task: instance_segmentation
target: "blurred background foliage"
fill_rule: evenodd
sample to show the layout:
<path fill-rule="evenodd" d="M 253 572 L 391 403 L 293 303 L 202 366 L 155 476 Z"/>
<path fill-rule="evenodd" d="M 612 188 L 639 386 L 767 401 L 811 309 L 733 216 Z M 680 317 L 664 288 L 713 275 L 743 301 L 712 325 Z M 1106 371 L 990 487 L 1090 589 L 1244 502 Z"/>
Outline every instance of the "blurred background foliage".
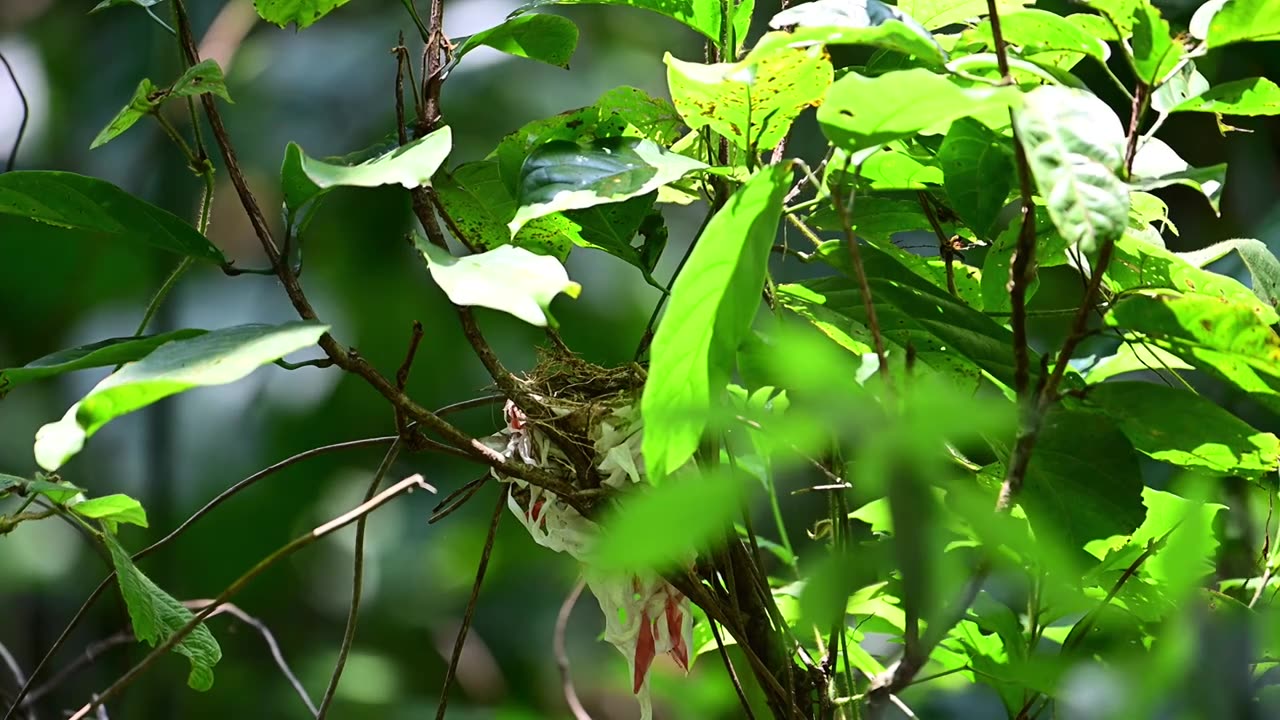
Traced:
<path fill-rule="evenodd" d="M 187 393 L 110 424 L 64 471 L 65 478 L 97 492 L 127 492 L 148 508 L 152 529 L 125 528 L 123 538 L 135 550 L 156 539 L 221 490 L 264 466 L 318 445 L 394 432 L 389 406 L 360 382 L 333 370 L 267 368 L 237 384 Z M 392 46 L 413 28 L 398 0 L 353 0 L 303 33 L 258 22 L 249 0 L 190 2 L 204 55 L 220 60 L 235 104 L 223 109 L 243 166 L 264 207 L 278 207 L 278 170 L 287 141 L 297 141 L 311 156 L 342 155 L 376 143 L 394 129 Z M 0 5 L 0 46 L 30 100 L 30 122 L 16 167 L 66 170 L 101 177 L 187 218 L 194 215 L 201 185 L 152 122 L 91 153 L 89 142 L 126 101 L 142 76 L 165 84 L 180 72 L 174 41 L 133 6 L 89 15 L 89 1 L 8 0 Z M 425 522 L 436 499 L 418 493 L 379 512 L 370 523 L 362 620 L 333 717 L 415 719 L 434 714 L 450 648 L 468 597 L 497 488 L 491 487 L 437 526 Z M 305 238 L 303 282 L 322 319 L 385 373 L 400 363 L 415 318 L 427 328 L 408 391 L 423 404 L 437 406 L 485 393 L 488 378 L 467 347 L 446 302 L 405 240 L 410 218 L 406 193 L 393 189 L 338 192 L 320 212 Z M 556 10 L 580 24 L 581 40 L 569 72 L 479 49 L 445 83 L 443 112 L 456 140 L 450 164 L 480 158 L 526 121 L 591 103 L 605 90 L 625 84 L 665 97 L 664 53 L 701 61 L 702 43 L 691 31 L 656 15 L 623 8 L 583 6 Z M 506 522 L 500 530 L 449 712 L 456 719 L 567 717 L 551 645 L 556 613 L 577 577 L 573 561 L 537 548 L 518 524 Z M 170 256 L 96 244 L 35 246 L 18 237 L 0 237 L 0 366 L 19 365 L 57 349 L 132 333 L 147 300 L 176 262 Z M 141 567 L 178 598 L 210 597 L 276 547 L 354 505 L 381 457 L 376 448 L 329 455 L 294 466 L 228 503 Z M 1187 187 L 1161 191 L 1181 232 L 1169 246 L 1184 251 L 1236 236 L 1257 237 L 1280 250 L 1278 126 L 1263 119 L 1237 119 L 1242 132 L 1220 133 L 1211 114 L 1189 113 L 1172 117 L 1160 134 L 1193 165 L 1230 163 L 1221 220 Z M 0 639 L 29 671 L 105 572 L 101 559 L 63 523 L 28 523 L 0 541 Z M 318 697 L 331 673 L 349 600 L 353 533 L 348 529 L 255 581 L 235 602 L 271 628 L 303 683 Z M 223 616 L 211 622 L 225 652 L 213 690 L 203 696 L 184 688 L 182 661 L 169 660 L 112 706 L 113 718 L 307 717 L 256 633 Z M 610 365 L 629 361 L 657 294 L 632 268 L 601 253 L 579 250 L 568 261 L 569 274 L 585 287 L 580 300 L 558 299 L 554 308 L 568 344 L 593 362 Z M 275 279 L 199 268 L 185 275 L 151 329 L 288 321 L 294 315 Z M 593 599 L 585 598 L 573 614 L 567 638 L 578 692 L 598 719 L 635 717 L 626 663 L 598 637 L 603 625 Z M 0 468 L 21 475 L 35 470 L 30 441 L 39 426 L 58 417 L 105 373 L 89 372 L 24 387 L 0 401 Z M 732 718 L 741 714 L 720 661 L 708 654 L 685 680 L 671 664 L 660 664 L 653 678 L 658 718 Z M 46 718 L 75 707 L 142 657 L 144 647 L 127 644 L 107 650 L 42 701 Z M 240 266 L 262 266 L 255 238 L 222 172 L 209 236 Z M 1197 66 L 1213 84 L 1242 77 L 1280 75 L 1276 44 L 1250 44 L 1208 57 Z M 481 313 L 490 341 L 511 369 L 532 368 L 541 333 L 495 313 Z M 446 4 L 446 33 L 457 38 L 496 24 L 519 4 L 514 0 L 453 0 Z M 121 601 L 115 594 L 96 608 L 53 665 L 61 668 L 94 643 L 126 629 Z M 420 472 L 445 494 L 481 473 L 478 467 L 434 455 L 402 456 L 391 475 Z M 999 702 L 931 684 L 924 717 L 988 717 Z M 655 276 L 667 279 L 701 216 L 698 208 L 668 208 L 672 242 Z M 820 501 L 797 495 L 784 507 L 802 559 L 817 549 L 802 533 L 823 511 Z M 14 88 L 0 80 L 0 161 L 6 157 L 23 114 Z M 1036 301 L 1061 307 L 1080 293 L 1077 278 L 1048 272 Z M 498 406 L 471 412 L 460 425 L 477 436 L 491 433 L 502 423 Z M 799 123 L 792 151 L 811 155 L 824 145 L 810 116 Z M 1161 5 L 1171 22 L 1184 24 L 1197 4 L 1193 0 Z M 1096 69 L 1085 79 L 1117 108 L 1124 103 Z M 813 482 L 799 471 L 782 481 L 781 493 Z M 755 37 L 776 6 L 758 6 Z M 1275 431 L 1266 417 L 1251 417 L 1255 427 Z M 858 52 L 840 52 L 837 62 L 857 62 Z M 1038 328 L 1047 343 L 1059 330 Z"/>

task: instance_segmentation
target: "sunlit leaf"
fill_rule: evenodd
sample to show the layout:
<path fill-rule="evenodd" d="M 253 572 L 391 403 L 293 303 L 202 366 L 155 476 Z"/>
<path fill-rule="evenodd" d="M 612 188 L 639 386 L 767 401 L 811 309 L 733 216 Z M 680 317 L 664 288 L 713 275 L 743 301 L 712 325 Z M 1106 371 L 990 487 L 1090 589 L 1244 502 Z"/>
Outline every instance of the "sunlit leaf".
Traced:
<path fill-rule="evenodd" d="M 465 38 L 453 52 L 453 62 L 459 61 L 468 53 L 478 47 L 487 46 L 508 54 L 531 59 L 567 69 L 568 63 L 576 48 L 578 37 L 578 27 L 570 20 L 561 16 L 541 14 L 527 14 L 510 18 L 501 24 Z"/>
<path fill-rule="evenodd" d="M 554 5 L 598 4 L 631 7 L 653 11 L 678 21 L 697 31 L 713 41 L 720 41 L 725 14 L 719 0 L 534 0 L 517 9 L 512 15 L 522 13 L 533 9 Z"/>
<path fill-rule="evenodd" d="M 861 168 L 850 167 L 850 174 L 855 169 L 859 169 L 859 177 L 868 182 L 872 190 L 924 190 L 944 184 L 944 174 L 935 155 L 913 154 L 904 142 L 893 141 L 864 157 Z M 838 171 L 844 168 L 848 153 L 842 149 L 837 149 L 828 165 L 828 172 Z"/>
<path fill-rule="evenodd" d="M 914 18 L 926 28 L 931 30 L 984 17 L 988 14 L 987 0 L 903 0 L 897 4 L 901 10 Z M 997 10 L 1002 16 L 1011 13 L 1028 4 L 1032 4 L 1031 0 L 995 0 Z"/>
<path fill-rule="evenodd" d="M 1181 258 L 1197 267 L 1202 267 L 1225 256 L 1233 250 L 1237 252 L 1252 276 L 1252 290 L 1260 300 L 1273 308 L 1280 306 L 1280 262 L 1267 244 L 1255 239 L 1241 238 L 1222 241 L 1196 251 L 1178 254 Z"/>
<path fill-rule="evenodd" d="M 1128 222 L 1129 190 L 1118 175 L 1123 169 L 1125 133 L 1113 111 L 1094 95 L 1057 86 L 1042 86 L 1026 94 L 1025 106 L 1015 114 L 1015 125 L 1037 185 L 1056 227 L 1067 241 L 1089 253 L 1121 235 Z"/>
<path fill-rule="evenodd" d="M 161 589 L 134 565 L 129 554 L 110 533 L 105 533 L 104 538 L 117 574 L 118 583 L 127 608 L 135 638 L 154 647 L 167 639 L 184 626 L 194 617 L 193 613 L 170 595 Z M 202 623 L 174 646 L 173 650 L 189 659 L 190 663 L 188 685 L 196 690 L 205 691 L 211 688 L 214 680 L 213 668 L 222 657 L 221 649 L 206 625 Z"/>
<path fill-rule="evenodd" d="M 89 368 L 113 366 L 139 359 L 166 342 L 193 337 L 206 331 L 196 329 L 183 329 L 157 335 L 138 337 L 112 338 L 88 345 L 61 350 L 32 361 L 23 367 L 0 369 L 0 396 L 19 384 Z"/>
<path fill-rule="evenodd" d="M 793 43 L 817 42 L 830 45 L 845 44 L 860 44 L 883 48 L 911 55 L 930 64 L 937 65 L 946 61 L 946 53 L 927 30 L 897 7 L 875 0 L 817 0 L 785 9 L 770 20 L 769 26 L 774 29 L 794 28 L 789 39 Z M 770 35 L 760 43 L 768 42 Z"/>
<path fill-rule="evenodd" d="M 1024 57 L 1037 53 L 1056 51 L 1064 51 L 1082 54 L 1105 61 L 1107 50 L 1105 43 L 1067 17 L 1044 10 L 1028 8 L 1001 15 L 999 19 L 1003 38 L 1006 43 L 1021 48 L 1021 53 Z M 984 20 L 972 30 L 965 33 L 963 37 L 982 41 L 988 47 L 995 48 L 990 20 Z"/>
<path fill-rule="evenodd" d="M 225 265 L 226 260 L 221 251 L 187 222 L 167 211 L 138 199 L 121 189 L 105 181 L 72 173 L 52 171 L 14 171 L 0 174 L 0 236 L 20 238 L 27 244 L 57 243 L 69 238 L 101 242 L 147 245 L 182 255 Z"/>
<path fill-rule="evenodd" d="M 85 441 L 110 420 L 142 408 L 163 398 L 197 387 L 226 384 L 240 379 L 262 365 L 270 363 L 290 353 L 314 344 L 328 327 L 310 322 L 296 322 L 283 325 L 246 325 L 216 330 L 194 337 L 165 343 L 141 359 L 126 365 L 99 383 L 80 401 L 71 407 L 60 421 L 44 425 L 37 433 L 34 451 L 37 462 L 47 470 L 55 470 L 80 451 Z"/>
<path fill-rule="evenodd" d="M 750 330 L 764 282 L 768 258 L 776 233 L 784 196 L 793 173 L 787 164 L 761 169 L 730 198 L 708 223 L 675 281 L 665 315 L 659 324 L 651 348 L 649 373 L 642 398 L 642 413 L 645 425 L 643 452 L 648 476 L 655 484 L 690 460 L 702 437 L 713 401 L 728 380 L 739 344 Z"/>
<path fill-rule="evenodd" d="M 1149 85 L 1156 86 L 1177 66 L 1184 53 L 1183 46 L 1172 38 L 1169 24 L 1154 5 L 1145 1 L 1138 4 L 1133 13 L 1133 35 L 1130 41 L 1133 53 L 1133 61 L 1140 80 Z"/>
<path fill-rule="evenodd" d="M 769 34 L 745 59 L 735 63 L 705 64 L 681 61 L 668 53 L 664 58 L 667 68 L 667 80 L 674 105 L 691 129 L 708 127 L 742 147 L 766 150 L 775 147 L 788 132 L 801 111 L 820 102 L 833 77 L 832 66 L 822 46 L 792 47 L 787 43 L 789 36 L 785 33 Z"/>
<path fill-rule="evenodd" d="M 1249 116 L 1263 116 L 1280 114 L 1280 86 L 1271 80 L 1259 77 L 1230 82 L 1215 86 L 1188 99 L 1173 107 L 1171 112 L 1211 112 L 1226 115 Z"/>
<path fill-rule="evenodd" d="M 551 301 L 561 292 L 576 299 L 582 287 L 569 279 L 563 265 L 553 257 L 535 254 L 522 248 L 506 245 L 479 254 L 456 258 L 419 235 L 415 240 L 418 249 L 423 255 L 433 278 L 453 303 L 458 305 L 487 307 L 508 313 L 532 325 L 543 326 L 555 323 L 547 311 Z"/>
<path fill-rule="evenodd" d="M 306 28 L 336 8 L 345 4 L 349 0 L 254 0 L 254 6 L 261 18 L 283 28 L 293 22 L 300 29 Z"/>
<path fill-rule="evenodd" d="M 529 221 L 513 238 L 507 225 L 515 216 L 517 205 L 501 179 L 498 163 L 494 159 L 462 164 L 451 171 L 440 171 L 432 181 L 437 195 L 451 223 L 451 228 L 461 235 L 471 246 L 486 250 L 509 244 L 562 260 L 568 256 L 576 236 L 570 222 L 560 216 L 550 216 Z"/>
<path fill-rule="evenodd" d="M 1203 75 L 1197 70 L 1194 62 L 1188 61 L 1170 79 L 1154 90 L 1151 97 L 1151 105 L 1153 109 L 1160 113 L 1172 112 L 1175 108 L 1193 98 L 1197 97 L 1210 89 L 1210 85 Z"/>
<path fill-rule="evenodd" d="M 1118 347 L 1114 354 L 1100 360 L 1090 368 L 1086 375 L 1087 381 L 1091 384 L 1100 383 L 1119 375 L 1135 372 L 1157 372 L 1167 370 L 1187 370 L 1193 367 L 1180 358 L 1157 346 L 1135 341 L 1128 341 Z"/>
<path fill-rule="evenodd" d="M 139 502 L 135 499 L 123 494 L 113 494 L 88 499 L 70 506 L 71 510 L 84 517 L 100 520 L 111 523 L 127 523 L 145 527 L 149 527 L 145 511 Z"/>
<path fill-rule="evenodd" d="M 1210 48 L 1214 48 L 1238 42 L 1280 40 L 1280 0 L 1229 0 L 1211 17 L 1205 37 Z"/>

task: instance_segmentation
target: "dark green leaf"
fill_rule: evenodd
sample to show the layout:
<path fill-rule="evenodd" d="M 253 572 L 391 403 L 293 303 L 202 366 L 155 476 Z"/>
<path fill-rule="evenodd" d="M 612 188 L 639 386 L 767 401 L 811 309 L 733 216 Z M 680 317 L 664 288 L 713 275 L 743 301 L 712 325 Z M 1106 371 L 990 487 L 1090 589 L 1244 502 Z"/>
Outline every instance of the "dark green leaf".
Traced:
<path fill-rule="evenodd" d="M 791 43 L 812 42 L 828 44 L 860 44 L 883 48 L 913 56 L 935 66 L 946 62 L 946 54 L 928 31 L 900 9 L 876 0 L 817 0 L 786 9 L 774 16 L 768 25 L 774 29 L 795 28 L 790 37 Z"/>
<path fill-rule="evenodd" d="M 724 15 L 724 10 L 718 0 L 534 0 L 513 11 L 513 16 L 537 8 L 553 5 L 597 4 L 633 7 L 653 11 L 676 20 L 701 33 L 713 41 L 720 42 Z"/>
<path fill-rule="evenodd" d="M 349 0 L 254 0 L 254 5 L 260 17 L 282 28 L 293 22 L 300 29 L 306 28 L 336 8 L 344 4 Z"/>
<path fill-rule="evenodd" d="M 1280 0 L 1228 0 L 1212 17 L 1205 38 L 1210 49 L 1238 42 L 1280 40 Z"/>
<path fill-rule="evenodd" d="M 71 510 L 84 517 L 101 520 L 111 523 L 128 523 L 144 527 L 148 527 L 147 517 L 144 509 L 137 500 L 122 494 L 113 494 L 89 499 L 70 506 Z"/>
<path fill-rule="evenodd" d="M 713 402 L 728 380 L 739 344 L 748 333 L 758 307 L 768 259 L 777 230 L 784 195 L 792 174 L 789 164 L 761 169 L 731 197 L 706 226 L 674 283 L 667 308 L 652 343 L 649 373 L 641 402 L 645 428 L 643 450 L 648 477 L 655 484 L 689 461 L 701 440 Z"/>
<path fill-rule="evenodd" d="M 315 343 L 329 327 L 311 322 L 296 322 L 283 325 L 246 325 L 216 330 L 194 337 L 166 343 L 136 362 L 129 363 L 99 383 L 79 402 L 72 406 L 60 421 L 44 425 L 36 434 L 35 453 L 37 462 L 47 470 L 55 470 L 81 450 L 85 441 L 110 420 L 149 405 L 163 398 L 196 387 L 226 384 L 240 379 L 259 367 Z"/>
<path fill-rule="evenodd" d="M 1177 184 L 1189 187 L 1203 194 L 1209 202 L 1215 213 L 1220 215 L 1220 203 L 1227 165 L 1222 163 L 1202 168 L 1193 168 L 1162 140 L 1153 137 L 1148 139 L 1140 148 L 1134 158 L 1130 185 L 1136 189 L 1148 191 Z"/>
<path fill-rule="evenodd" d="M 58 242 L 67 237 L 106 242 L 119 242 L 150 245 L 170 252 L 220 264 L 226 264 L 224 255 L 193 227 L 175 215 L 143 201 L 105 181 L 72 173 L 49 171 L 14 171 L 0 174 L 0 235 L 23 239 L 24 243 Z"/>
<path fill-rule="evenodd" d="M 554 258 L 535 254 L 522 248 L 506 245 L 479 254 L 456 258 L 419 235 L 414 241 L 426 261 L 433 278 L 455 305 L 488 307 L 508 313 L 532 325 L 543 327 L 555 323 L 546 309 L 560 292 L 576 299 L 582 287 L 569 279 L 562 264 Z"/>
<path fill-rule="evenodd" d="M 164 641 L 188 623 L 195 615 L 173 597 L 161 589 L 134 565 L 129 554 L 109 532 L 104 537 L 116 571 L 119 585 L 129 614 L 135 637 L 153 647 Z M 213 668 L 222 657 L 221 649 L 206 625 L 202 623 L 174 646 L 173 650 L 190 660 L 188 686 L 203 692 L 213 686 Z"/>
<path fill-rule="evenodd" d="M 567 18 L 553 15 L 530 14 L 513 17 L 497 26 L 465 38 L 452 54 L 454 62 L 460 61 L 466 54 L 477 47 L 488 46 L 508 54 L 531 59 L 567 69 L 578 41 L 578 27 Z"/>
<path fill-rule="evenodd" d="M 1091 252 L 1121 235 L 1128 223 L 1129 190 L 1117 174 L 1123 169 L 1125 133 L 1114 113 L 1106 104 L 1091 94 L 1054 86 L 1042 86 L 1027 93 L 1024 108 L 1015 113 L 1015 125 L 1041 196 L 1045 198 L 1050 216 L 1062 236 L 1072 245 L 1079 245 L 1085 252 Z"/>
<path fill-rule="evenodd" d="M 1169 25 L 1155 6 L 1145 0 L 1135 7 L 1133 18 L 1133 35 L 1130 42 L 1132 48 L 1134 64 L 1140 80 L 1149 85 L 1156 86 L 1160 85 L 1165 77 L 1176 68 L 1184 53 L 1183 46 L 1172 38 Z"/>
<path fill-rule="evenodd" d="M 517 204 L 502 181 L 497 160 L 486 160 L 462 164 L 451 172 L 439 171 L 433 182 L 438 197 L 448 215 L 452 228 L 474 247 L 487 250 L 507 244 L 513 244 L 539 254 L 550 255 L 562 261 L 568 256 L 573 243 L 581 238 L 570 221 L 559 214 L 533 220 L 525 224 L 513 239 L 507 225 L 515 216 Z"/>
<path fill-rule="evenodd" d="M 766 150 L 773 148 L 787 135 L 795 118 L 806 108 L 819 103 L 833 78 L 833 67 L 822 46 L 792 47 L 789 33 L 770 33 L 741 62 L 708 64 L 681 61 L 668 53 L 664 59 L 667 66 L 667 80 L 674 105 L 689 127 L 696 130 L 706 126 L 743 148 Z"/>
<path fill-rule="evenodd" d="M 143 357 L 162 344 L 174 340 L 189 338 L 206 332 L 198 329 L 185 329 L 152 336 L 115 338 L 83 346 L 58 351 L 35 360 L 22 367 L 5 369 L 0 369 L 0 398 L 16 385 L 79 370 L 123 364 Z"/>
<path fill-rule="evenodd" d="M 1259 77 L 1225 83 L 1211 88 L 1173 107 L 1171 112 L 1212 112 L 1226 115 L 1249 116 L 1263 116 L 1280 114 L 1280 86 L 1268 79 Z"/>
<path fill-rule="evenodd" d="M 514 235 L 529 220 L 567 210 L 577 210 L 625 200 L 654 192 L 660 187 L 707 166 L 698 160 L 664 150 L 649 140 L 632 138 L 603 138 L 585 146 L 569 141 L 551 141 L 535 149 L 526 159 L 521 171 L 516 213 L 507 226 Z"/>
<path fill-rule="evenodd" d="M 1257 430 L 1211 401 L 1184 389 L 1159 384 L 1135 382 L 1108 382 L 1093 387 L 1087 395 L 1086 406 L 1100 409 L 1116 422 L 1137 450 L 1158 460 L 1182 467 L 1202 469 L 1225 475 L 1237 475 L 1256 479 L 1280 467 L 1280 440 L 1275 435 Z"/>
<path fill-rule="evenodd" d="M 972 118 L 963 118 L 953 122 L 938 152 L 938 159 L 944 173 L 944 187 L 951 202 L 951 209 L 982 238 L 990 238 L 995 221 L 1013 189 L 1015 176 L 1011 154 L 1006 139 Z"/>

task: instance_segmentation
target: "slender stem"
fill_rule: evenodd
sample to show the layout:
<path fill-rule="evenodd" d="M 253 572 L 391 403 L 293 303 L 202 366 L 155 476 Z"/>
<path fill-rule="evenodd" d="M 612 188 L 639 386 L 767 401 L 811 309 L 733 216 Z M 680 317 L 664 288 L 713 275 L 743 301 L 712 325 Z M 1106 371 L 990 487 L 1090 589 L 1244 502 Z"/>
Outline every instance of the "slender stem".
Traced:
<path fill-rule="evenodd" d="M 955 254 L 950 241 L 941 227 L 928 194 L 923 191 L 918 191 L 917 196 L 920 205 L 929 221 L 938 241 L 939 256 L 943 259 L 945 267 L 945 276 L 948 291 L 954 298 L 959 296 L 956 284 L 953 263 Z"/>
<path fill-rule="evenodd" d="M 246 613 L 235 604 L 227 603 L 218 607 L 209 617 L 224 614 L 231 615 L 243 623 L 257 630 L 267 645 L 274 662 L 313 717 L 317 715 L 318 711 L 306 690 L 285 660 L 279 645 L 270 629 L 260 620 Z M 190 609 L 198 611 L 211 601 L 203 600 L 184 603 Z"/>
<path fill-rule="evenodd" d="M 717 645 L 718 652 L 721 657 L 728 675 L 744 712 L 744 717 L 748 720 L 754 720 L 755 717 L 738 675 L 729 656 L 716 622 L 708 618 L 709 626 Z"/>
<path fill-rule="evenodd" d="M 852 218 L 854 195 L 852 188 L 849 195 L 850 204 L 846 206 L 840 192 L 831 193 L 831 197 L 841 223 L 855 277 L 858 283 L 867 317 L 867 326 L 872 336 L 873 344 L 879 366 L 878 370 L 887 388 L 891 388 L 891 376 L 887 361 L 884 343 L 860 250 L 859 243 L 853 231 Z M 846 174 L 853 156 L 849 156 L 846 160 L 844 171 Z"/>
<path fill-rule="evenodd" d="M 569 659 L 565 644 L 568 623 L 573 609 L 586 585 L 585 579 L 580 577 L 569 594 L 565 599 L 558 613 L 553 638 L 553 651 L 561 677 L 562 688 L 565 699 L 575 720 L 592 720 L 582 705 L 577 695 L 572 679 Z"/>
<path fill-rule="evenodd" d="M 30 117 L 30 110 L 29 103 L 22 86 L 17 77 L 10 63 L 3 53 L 0 53 L 0 64 L 3 64 L 16 90 L 22 109 L 22 116 L 12 148 L 6 162 L 5 172 L 13 170 L 16 164 L 18 154 Z"/>
<path fill-rule="evenodd" d="M 681 272 L 691 255 L 698 240 L 714 215 L 710 210 L 704 217 L 692 240 L 679 261 L 666 286 L 665 291 L 659 298 L 647 322 L 633 359 L 638 362 L 647 350 L 653 338 L 658 317 L 674 286 Z"/>

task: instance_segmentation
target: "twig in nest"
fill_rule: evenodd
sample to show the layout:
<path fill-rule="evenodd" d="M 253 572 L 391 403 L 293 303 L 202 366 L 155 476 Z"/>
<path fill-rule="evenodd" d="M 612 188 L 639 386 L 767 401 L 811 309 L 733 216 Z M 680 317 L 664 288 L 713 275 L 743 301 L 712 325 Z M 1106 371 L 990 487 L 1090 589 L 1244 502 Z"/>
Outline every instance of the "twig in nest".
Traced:
<path fill-rule="evenodd" d="M 575 605 L 586 585 L 585 579 L 580 578 L 563 603 L 558 614 L 553 637 L 553 650 L 560 673 L 564 697 L 572 713 L 575 720 L 592 720 L 582 705 L 576 693 L 571 676 L 570 663 L 565 644 L 568 621 Z"/>

